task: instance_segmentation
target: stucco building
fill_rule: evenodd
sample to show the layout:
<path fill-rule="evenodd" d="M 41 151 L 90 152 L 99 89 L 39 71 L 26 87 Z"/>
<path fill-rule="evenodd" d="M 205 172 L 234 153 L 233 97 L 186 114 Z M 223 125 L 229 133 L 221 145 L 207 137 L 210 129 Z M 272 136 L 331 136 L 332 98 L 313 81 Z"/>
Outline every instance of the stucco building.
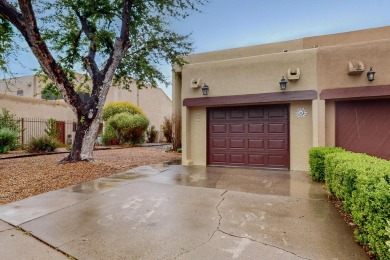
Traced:
<path fill-rule="evenodd" d="M 353 151 L 364 152 L 390 160 L 390 27 L 371 29 L 281 42 L 191 55 L 183 68 L 177 68 L 174 77 L 173 100 L 173 112 L 182 119 L 183 164 L 272 168 L 296 170 L 308 170 L 308 151 L 313 146 L 341 146 Z M 282 90 L 280 83 L 283 77 L 287 82 L 286 89 Z M 202 90 L 205 83 L 209 88 L 208 95 L 203 95 Z M 367 77 L 371 66 L 374 73 L 369 73 L 374 79 Z"/>
<path fill-rule="evenodd" d="M 62 100 L 45 100 L 41 98 L 41 90 L 45 85 L 38 76 L 32 76 L 19 77 L 11 79 L 0 81 L 0 108 L 6 108 L 18 117 L 25 118 L 33 118 L 46 119 L 53 118 L 59 121 L 76 121 L 76 117 L 68 105 Z M 165 117 L 170 117 L 172 114 L 172 101 L 164 92 L 161 88 L 147 88 L 137 89 L 135 84 L 131 92 L 116 86 L 111 87 L 107 96 L 106 102 L 124 101 L 128 101 L 142 108 L 149 120 L 151 125 L 154 125 L 159 132 L 158 141 L 163 141 L 163 135 L 161 126 Z M 66 134 L 67 136 L 71 131 L 74 136 L 74 127 L 71 127 Z M 81 82 L 83 75 L 77 74 Z"/>

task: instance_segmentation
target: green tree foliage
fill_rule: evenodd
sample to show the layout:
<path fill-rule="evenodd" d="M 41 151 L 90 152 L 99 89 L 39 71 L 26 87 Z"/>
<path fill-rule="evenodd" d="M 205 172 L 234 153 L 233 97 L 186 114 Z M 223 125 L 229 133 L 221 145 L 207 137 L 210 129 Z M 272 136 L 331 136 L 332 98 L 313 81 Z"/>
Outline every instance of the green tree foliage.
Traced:
<path fill-rule="evenodd" d="M 0 0 L 0 22 L 2 31 L 0 39 L 4 47 L 0 51 L 1 55 L 5 55 L 9 47 L 15 46 L 18 39 L 23 38 L 38 61 L 42 70 L 54 84 L 76 115 L 78 122 L 72 149 L 66 161 L 92 160 L 93 143 L 97 136 L 99 122 L 108 91 L 112 84 L 120 84 L 128 90 L 135 83 L 138 88 L 146 86 L 156 86 L 160 81 L 168 85 L 168 79 L 157 69 L 161 63 L 176 64 L 180 66 L 184 64 L 184 56 L 192 51 L 192 45 L 188 35 L 181 35 L 173 31 L 170 26 L 169 21 L 173 19 L 184 19 L 192 12 L 197 11 L 208 0 L 152 0 L 148 1 L 138 0 L 49 0 L 37 1 L 21 0 L 17 1 L 9 0 Z M 92 86 L 88 100 L 82 100 L 77 93 L 80 85 L 71 72 L 79 71 L 92 81 Z"/>

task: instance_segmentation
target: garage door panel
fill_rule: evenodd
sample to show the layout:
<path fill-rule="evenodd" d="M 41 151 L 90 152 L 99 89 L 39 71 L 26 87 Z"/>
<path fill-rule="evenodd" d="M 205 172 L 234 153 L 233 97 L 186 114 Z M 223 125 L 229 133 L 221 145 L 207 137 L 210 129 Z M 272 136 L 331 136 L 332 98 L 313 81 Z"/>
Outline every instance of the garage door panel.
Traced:
<path fill-rule="evenodd" d="M 250 108 L 248 111 L 248 118 L 263 118 L 265 117 L 264 112 L 264 108 Z"/>
<path fill-rule="evenodd" d="M 268 114 L 269 118 L 286 118 L 287 114 L 286 113 L 286 109 L 285 111 L 284 107 L 279 107 L 277 108 L 271 108 L 268 110 Z"/>
<path fill-rule="evenodd" d="M 269 155 L 268 158 L 268 165 L 271 167 L 283 167 L 285 164 L 287 159 L 286 156 L 280 155 Z"/>
<path fill-rule="evenodd" d="M 213 110 L 211 113 L 211 118 L 214 119 L 225 119 L 227 118 L 226 113 L 226 111 L 224 110 Z"/>
<path fill-rule="evenodd" d="M 271 134 L 279 134 L 283 133 L 283 134 L 287 133 L 287 128 L 285 123 L 269 123 L 268 126 L 268 133 Z"/>
<path fill-rule="evenodd" d="M 221 163 L 226 164 L 227 162 L 227 158 L 225 153 L 214 153 L 212 154 L 211 155 L 212 161 L 215 163 Z"/>
<path fill-rule="evenodd" d="M 245 149 L 245 139 L 230 139 L 229 148 L 234 149 Z"/>
<path fill-rule="evenodd" d="M 244 154 L 230 154 L 230 164 L 235 164 L 235 165 L 239 164 L 241 165 L 245 165 L 245 158 Z"/>
<path fill-rule="evenodd" d="M 230 112 L 230 118 L 235 119 L 244 119 L 245 117 L 245 112 L 247 112 L 243 109 L 232 109 Z"/>
<path fill-rule="evenodd" d="M 219 108 L 208 108 L 208 165 L 214 165 L 266 167 L 289 169 L 288 118 L 288 105 L 265 105 L 263 106 L 229 107 Z"/>
<path fill-rule="evenodd" d="M 248 157 L 248 165 L 253 166 L 265 166 L 266 164 L 266 159 L 265 161 L 266 156 L 262 154 L 249 154 Z"/>
<path fill-rule="evenodd" d="M 213 124 L 212 127 L 212 132 L 216 134 L 221 133 L 227 133 L 227 126 L 224 124 Z"/>
<path fill-rule="evenodd" d="M 264 130 L 265 128 L 263 123 L 248 123 L 248 133 L 264 133 Z"/>
<path fill-rule="evenodd" d="M 227 143 L 226 139 L 213 139 L 212 138 L 211 143 L 212 148 L 227 148 Z"/>
<path fill-rule="evenodd" d="M 271 150 L 286 150 L 287 146 L 286 144 L 286 140 L 276 139 L 269 139 L 268 142 L 268 149 Z"/>
<path fill-rule="evenodd" d="M 245 133 L 245 124 L 230 124 L 229 127 L 229 132 L 232 133 Z"/>
<path fill-rule="evenodd" d="M 248 142 L 248 148 L 251 149 L 264 149 L 264 140 L 262 139 L 253 139 L 255 140 L 249 139 Z"/>

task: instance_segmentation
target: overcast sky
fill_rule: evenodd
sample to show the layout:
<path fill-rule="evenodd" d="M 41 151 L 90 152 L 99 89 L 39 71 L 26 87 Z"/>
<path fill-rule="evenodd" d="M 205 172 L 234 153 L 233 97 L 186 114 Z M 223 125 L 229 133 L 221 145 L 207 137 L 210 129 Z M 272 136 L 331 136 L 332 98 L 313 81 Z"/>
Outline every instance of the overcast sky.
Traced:
<path fill-rule="evenodd" d="M 216 0 L 210 0 L 210 3 L 202 7 L 203 13 L 195 13 L 185 20 L 172 22 L 172 28 L 181 33 L 186 34 L 191 33 L 196 53 L 267 43 L 296 39 L 304 37 L 344 32 L 390 25 L 390 0 L 365 1 L 361 0 L 328 0 L 324 1 L 314 0 Z M 14 65 L 15 71 L 20 75 L 33 73 L 28 69 L 38 65 L 34 58 L 30 58 L 26 68 Z M 170 77 L 170 66 L 166 65 L 161 68 Z M 172 88 L 161 87 L 171 97 Z"/>

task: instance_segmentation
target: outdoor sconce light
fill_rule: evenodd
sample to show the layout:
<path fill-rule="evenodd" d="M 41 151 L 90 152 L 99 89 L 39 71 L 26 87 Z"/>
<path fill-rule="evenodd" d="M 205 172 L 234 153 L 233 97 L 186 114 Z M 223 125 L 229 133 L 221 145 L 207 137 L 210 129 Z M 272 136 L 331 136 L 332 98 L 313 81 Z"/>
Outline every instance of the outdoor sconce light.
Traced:
<path fill-rule="evenodd" d="M 203 87 L 201 88 L 202 90 L 203 95 L 208 95 L 209 90 L 209 86 L 204 83 Z"/>
<path fill-rule="evenodd" d="M 367 77 L 368 81 L 372 82 L 373 81 L 374 81 L 375 70 L 374 72 L 372 67 L 370 67 L 370 71 L 367 72 Z"/>
<path fill-rule="evenodd" d="M 89 119 L 92 119 L 93 115 L 93 111 L 95 111 L 93 109 L 89 109 L 88 116 Z"/>
<path fill-rule="evenodd" d="M 280 89 L 282 90 L 286 90 L 288 81 L 283 77 L 285 76 L 282 76 L 282 78 L 279 83 L 280 85 Z"/>

